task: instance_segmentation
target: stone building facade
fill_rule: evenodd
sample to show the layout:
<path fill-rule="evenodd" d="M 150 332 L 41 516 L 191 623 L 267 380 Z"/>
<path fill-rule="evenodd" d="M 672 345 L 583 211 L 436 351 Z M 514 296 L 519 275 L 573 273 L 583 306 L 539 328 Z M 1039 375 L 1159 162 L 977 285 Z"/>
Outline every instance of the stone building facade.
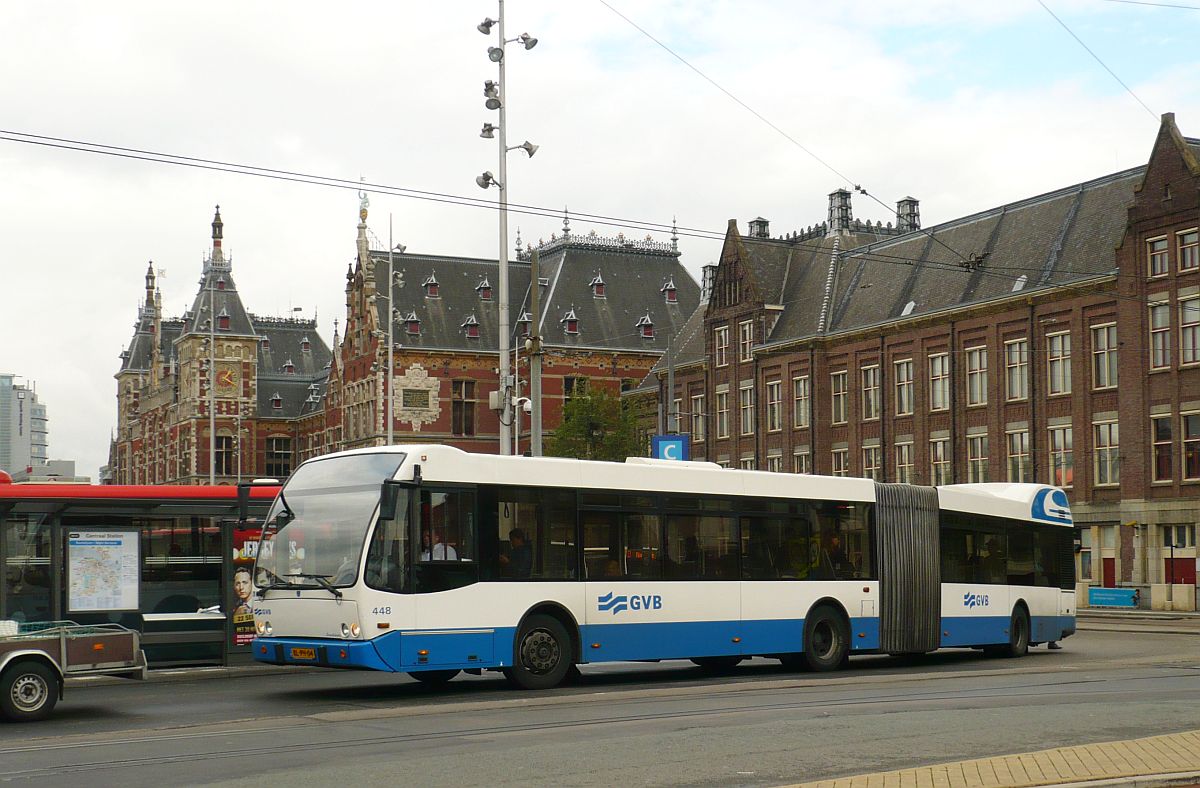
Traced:
<path fill-rule="evenodd" d="M 1195 586 L 1197 525 L 1200 515 L 1200 140 L 1183 137 L 1170 114 L 1164 115 L 1147 164 L 928 228 L 920 229 L 916 200 L 900 201 L 896 229 L 853 221 L 849 192 L 834 192 L 825 224 L 773 239 L 766 220 L 756 219 L 745 237 L 731 220 L 709 297 L 678 336 L 673 391 L 668 393 L 666 364 L 657 364 L 647 384 L 660 408 L 678 410 L 680 430 L 691 434 L 692 456 L 731 467 L 869 477 L 882 481 L 933 484 L 1037 480 L 1067 487 L 1080 533 L 1080 574 L 1092 583 L 1138 585 L 1174 581 Z"/>

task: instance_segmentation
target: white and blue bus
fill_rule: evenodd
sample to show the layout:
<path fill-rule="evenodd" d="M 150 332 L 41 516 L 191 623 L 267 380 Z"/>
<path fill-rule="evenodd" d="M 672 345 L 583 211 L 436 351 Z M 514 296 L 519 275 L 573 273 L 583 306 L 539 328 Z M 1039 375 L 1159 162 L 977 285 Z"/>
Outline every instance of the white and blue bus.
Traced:
<path fill-rule="evenodd" d="M 1031 645 L 1060 640 L 1075 631 L 1073 533 L 1066 495 L 1057 488 L 1033 484 L 974 484 L 934 488 L 841 478 L 721 469 L 716 464 L 631 458 L 624 463 L 480 455 L 441 445 L 404 445 L 334 454 L 301 464 L 280 492 L 263 531 L 256 567 L 254 658 L 262 662 L 405 672 L 427 683 L 443 682 L 463 671 L 502 670 L 516 686 L 532 689 L 556 686 L 575 664 L 686 659 L 711 669 L 726 669 L 749 657 L 764 656 L 813 670 L 835 670 L 854 654 L 917 654 L 948 647 L 980 648 L 997 655 L 1022 656 Z"/>

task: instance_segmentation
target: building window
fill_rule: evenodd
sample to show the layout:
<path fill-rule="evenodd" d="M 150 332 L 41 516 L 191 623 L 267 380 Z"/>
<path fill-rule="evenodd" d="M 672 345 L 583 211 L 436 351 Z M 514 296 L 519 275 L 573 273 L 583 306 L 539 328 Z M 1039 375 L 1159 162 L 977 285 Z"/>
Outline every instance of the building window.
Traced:
<path fill-rule="evenodd" d="M 930 443 L 931 484 L 935 486 L 947 485 L 952 483 L 951 457 L 948 439 L 932 439 Z"/>
<path fill-rule="evenodd" d="M 755 461 L 753 457 L 744 457 L 739 460 L 739 469 L 746 470 L 755 470 Z"/>
<path fill-rule="evenodd" d="M 1180 330 L 1181 352 L 1181 364 L 1186 365 L 1200 363 L 1200 297 L 1185 298 L 1179 301 L 1181 326 Z"/>
<path fill-rule="evenodd" d="M 895 444 L 896 469 L 896 481 L 899 483 L 912 484 L 914 480 L 914 455 L 912 442 L 903 442 Z"/>
<path fill-rule="evenodd" d="M 564 331 L 568 334 L 579 334 L 578 319 L 574 309 L 572 307 L 560 320 L 560 324 L 563 325 Z"/>
<path fill-rule="evenodd" d="M 1179 269 L 1181 273 L 1193 270 L 1200 269 L 1200 232 L 1194 229 L 1178 234 L 1179 254 Z"/>
<path fill-rule="evenodd" d="M 223 313 L 217 317 L 217 328 L 220 330 L 230 330 L 230 315 Z"/>
<path fill-rule="evenodd" d="M 1167 274 L 1169 270 L 1169 253 L 1168 242 L 1166 238 L 1161 238 L 1148 241 L 1149 267 L 1149 276 L 1153 277 Z"/>
<path fill-rule="evenodd" d="M 589 284 L 592 290 L 594 298 L 601 299 L 606 297 L 606 286 L 599 271 L 598 271 Z"/>
<path fill-rule="evenodd" d="M 717 438 L 728 438 L 730 433 L 729 428 L 729 399 L 728 392 L 716 392 L 716 399 L 717 429 Z"/>
<path fill-rule="evenodd" d="M 480 327 L 477 320 L 473 314 L 470 314 L 459 327 L 464 329 L 466 337 L 471 338 L 480 338 Z"/>
<path fill-rule="evenodd" d="M 1048 395 L 1070 394 L 1071 390 L 1071 372 L 1070 368 L 1071 344 L 1071 338 L 1068 332 L 1047 335 Z"/>
<path fill-rule="evenodd" d="M 1119 484 L 1120 474 L 1119 441 L 1118 425 L 1117 421 L 1093 423 L 1094 463 L 1094 484 L 1098 486 L 1115 485 Z"/>
<path fill-rule="evenodd" d="M 492 300 L 492 288 L 488 279 L 485 277 L 480 280 L 475 288 L 481 301 L 488 301 Z"/>
<path fill-rule="evenodd" d="M 863 477 L 877 481 L 881 479 L 882 454 L 880 446 L 868 446 L 863 448 Z"/>
<path fill-rule="evenodd" d="M 782 455 L 771 455 L 767 457 L 767 471 L 777 473 L 782 472 Z"/>
<path fill-rule="evenodd" d="M 1079 528 L 1080 548 L 1079 581 L 1088 581 L 1092 579 L 1092 532 L 1090 527 Z"/>
<path fill-rule="evenodd" d="M 458 436 L 475 436 L 475 418 L 476 412 L 475 381 L 463 380 L 452 381 L 452 434 Z"/>
<path fill-rule="evenodd" d="M 217 436 L 215 440 L 215 452 L 214 457 L 216 474 L 228 476 L 234 474 L 234 442 L 232 436 Z"/>
<path fill-rule="evenodd" d="M 987 435 L 976 435 L 967 437 L 968 483 L 982 483 L 988 481 L 988 462 L 989 448 Z"/>
<path fill-rule="evenodd" d="M 704 420 L 705 398 L 703 394 L 700 395 L 693 395 L 690 400 L 691 404 L 691 411 L 690 415 L 691 425 L 691 437 L 693 442 L 703 442 L 705 439 L 705 422 Z"/>
<path fill-rule="evenodd" d="M 744 386 L 739 389 L 739 422 L 741 435 L 752 435 L 754 432 L 754 390 L 752 385 Z"/>
<path fill-rule="evenodd" d="M 292 440 L 288 437 L 270 437 L 266 438 L 265 469 L 268 477 L 280 480 L 290 475 L 292 460 Z"/>
<path fill-rule="evenodd" d="M 842 371 L 831 374 L 831 411 L 833 424 L 843 424 L 847 422 L 848 372 Z"/>
<path fill-rule="evenodd" d="M 1032 465 L 1032 459 L 1029 444 L 1029 432 L 1025 430 L 1008 432 L 1006 436 L 1007 448 L 1007 481 L 1015 483 L 1033 482 Z"/>
<path fill-rule="evenodd" d="M 745 362 L 750 361 L 752 357 L 753 335 L 753 321 L 743 321 L 739 323 L 739 361 Z"/>
<path fill-rule="evenodd" d="M 808 376 L 793 377 L 793 421 L 795 428 L 807 428 L 810 423 L 810 401 L 809 380 Z"/>
<path fill-rule="evenodd" d="M 667 281 L 660 290 L 664 295 L 665 303 L 672 304 L 677 302 L 677 289 L 672 278 Z"/>
<path fill-rule="evenodd" d="M 1167 416 L 1151 417 L 1152 426 L 1151 434 L 1153 458 L 1152 482 L 1169 481 L 1173 478 L 1173 457 L 1172 416 Z"/>
<path fill-rule="evenodd" d="M 793 455 L 793 468 L 795 473 L 800 474 L 811 474 L 811 455 L 809 451 L 801 450 L 796 450 Z"/>
<path fill-rule="evenodd" d="M 283 370 L 284 374 L 289 375 L 295 375 L 295 366 L 293 362 L 289 359 L 284 363 Z"/>
<path fill-rule="evenodd" d="M 588 379 L 584 377 L 564 377 L 563 382 L 564 400 L 569 400 L 574 397 L 586 395 L 587 391 Z"/>
<path fill-rule="evenodd" d="M 271 399 L 271 406 L 273 410 L 281 410 L 283 407 L 283 401 L 281 396 L 279 393 L 275 393 Z"/>
<path fill-rule="evenodd" d="M 422 284 L 426 298 L 439 298 L 440 287 L 435 275 L 431 273 Z"/>
<path fill-rule="evenodd" d="M 1026 339 L 1012 340 L 1005 343 L 1006 390 L 1006 397 L 1009 401 L 1026 399 L 1028 395 L 1028 343 Z"/>
<path fill-rule="evenodd" d="M 1200 479 L 1200 413 L 1181 414 L 1181 421 L 1183 469 L 1183 478 L 1188 481 Z"/>
<path fill-rule="evenodd" d="M 862 420 L 877 420 L 880 415 L 880 393 L 879 366 L 869 366 L 861 369 L 862 385 Z"/>
<path fill-rule="evenodd" d="M 714 358 L 715 366 L 719 367 L 726 366 L 728 362 L 729 330 L 729 326 L 721 326 L 714 329 Z"/>
<path fill-rule="evenodd" d="M 967 372 L 967 406 L 985 405 L 987 401 L 987 346 L 973 347 L 966 350 Z"/>
<path fill-rule="evenodd" d="M 301 352 L 311 352 L 311 341 L 306 335 L 301 342 Z"/>
<path fill-rule="evenodd" d="M 832 475 L 836 477 L 845 477 L 849 475 L 848 449 L 834 449 L 832 452 Z"/>
<path fill-rule="evenodd" d="M 766 414 L 768 431 L 778 431 L 782 429 L 782 381 L 777 380 L 767 382 L 766 386 L 767 400 Z"/>
<path fill-rule="evenodd" d="M 949 354 L 937 354 L 929 357 L 930 379 L 930 406 L 932 410 L 946 410 L 949 406 Z"/>
<path fill-rule="evenodd" d="M 636 322 L 635 327 L 639 330 L 642 337 L 653 339 L 655 335 L 652 320 L 648 312 Z"/>
<path fill-rule="evenodd" d="M 1117 386 L 1118 377 L 1117 356 L 1117 328 L 1115 324 L 1100 326 L 1094 326 L 1091 330 L 1093 363 L 1092 367 L 1093 381 L 1093 387 L 1097 389 L 1113 388 Z"/>
<path fill-rule="evenodd" d="M 913 413 L 914 401 L 913 364 L 911 359 L 894 362 L 896 409 L 896 416 L 910 415 Z"/>
<path fill-rule="evenodd" d="M 1073 427 L 1057 427 L 1049 429 L 1050 471 L 1050 484 L 1061 487 L 1071 487 L 1073 482 Z"/>
<path fill-rule="evenodd" d="M 1151 350 L 1150 365 L 1151 369 L 1161 369 L 1170 367 L 1170 314 L 1169 305 L 1165 303 L 1156 303 L 1149 306 L 1150 314 L 1150 340 Z"/>

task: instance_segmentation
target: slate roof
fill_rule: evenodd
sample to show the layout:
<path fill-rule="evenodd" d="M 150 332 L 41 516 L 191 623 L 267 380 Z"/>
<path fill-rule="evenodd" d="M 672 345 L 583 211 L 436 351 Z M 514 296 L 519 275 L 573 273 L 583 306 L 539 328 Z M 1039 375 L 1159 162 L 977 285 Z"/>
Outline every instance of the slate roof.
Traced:
<path fill-rule="evenodd" d="M 269 376 L 288 377 L 300 376 L 310 379 L 326 370 L 331 360 L 330 350 L 318 333 L 316 320 L 273 318 L 251 315 L 253 331 L 259 337 L 258 356 L 260 380 Z M 287 375 L 283 369 L 289 360 L 294 367 L 294 375 Z M 304 339 L 309 341 L 309 350 L 303 350 Z"/>
<path fill-rule="evenodd" d="M 549 283 L 542 288 L 542 329 L 546 346 L 663 352 L 668 332 L 678 331 L 699 300 L 699 287 L 679 262 L 679 255 L 663 243 L 663 249 L 647 249 L 651 244 L 627 242 L 628 246 L 588 237 L 573 238 L 544 244 L 539 251 L 540 276 Z M 402 346 L 438 350 L 495 352 L 498 348 L 498 262 L 492 259 L 405 254 L 393 258 L 394 269 L 398 275 L 393 288 L 397 322 L 393 330 L 394 341 Z M 527 259 L 509 261 L 509 328 L 515 341 L 521 330 L 516 321 L 529 309 L 530 266 Z M 371 251 L 378 291 L 386 292 L 387 252 Z M 567 334 L 559 321 L 573 308 L 578 320 L 578 334 Z M 648 313 L 656 332 L 653 339 L 643 338 L 637 322 Z M 599 272 L 606 284 L 606 298 L 594 298 L 590 284 Z M 661 287 L 673 278 L 678 302 L 668 305 Z M 407 334 L 404 320 L 412 313 L 420 320 L 420 335 Z M 473 314 L 479 325 L 479 337 L 469 337 L 463 323 Z M 439 297 L 430 298 L 421 284 L 436 276 Z M 382 297 L 376 301 L 381 326 L 386 326 L 388 304 Z M 477 286 L 485 279 L 492 287 L 492 300 L 483 300 Z"/>
<path fill-rule="evenodd" d="M 229 316 L 229 328 L 225 330 L 218 329 L 216 333 L 223 336 L 251 336 L 254 332 L 250 316 L 242 303 L 228 266 L 206 264 L 204 272 L 199 283 L 199 288 L 190 310 L 185 315 L 188 332 L 207 333 L 208 328 L 203 325 L 208 318 L 208 307 L 211 301 L 214 313 L 219 317 L 223 314 Z"/>

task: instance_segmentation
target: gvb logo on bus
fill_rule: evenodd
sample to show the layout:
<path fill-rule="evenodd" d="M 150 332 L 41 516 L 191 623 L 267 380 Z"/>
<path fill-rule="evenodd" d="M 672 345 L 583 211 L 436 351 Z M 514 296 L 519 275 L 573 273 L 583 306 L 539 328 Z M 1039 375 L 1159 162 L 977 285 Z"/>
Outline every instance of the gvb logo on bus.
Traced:
<path fill-rule="evenodd" d="M 604 595 L 598 597 L 598 612 L 610 612 L 614 615 L 627 610 L 662 610 L 662 595 L 615 595 L 612 591 Z"/>
<path fill-rule="evenodd" d="M 965 593 L 963 598 L 964 602 L 964 606 L 968 608 L 985 607 L 989 605 L 989 598 L 987 594 Z"/>

